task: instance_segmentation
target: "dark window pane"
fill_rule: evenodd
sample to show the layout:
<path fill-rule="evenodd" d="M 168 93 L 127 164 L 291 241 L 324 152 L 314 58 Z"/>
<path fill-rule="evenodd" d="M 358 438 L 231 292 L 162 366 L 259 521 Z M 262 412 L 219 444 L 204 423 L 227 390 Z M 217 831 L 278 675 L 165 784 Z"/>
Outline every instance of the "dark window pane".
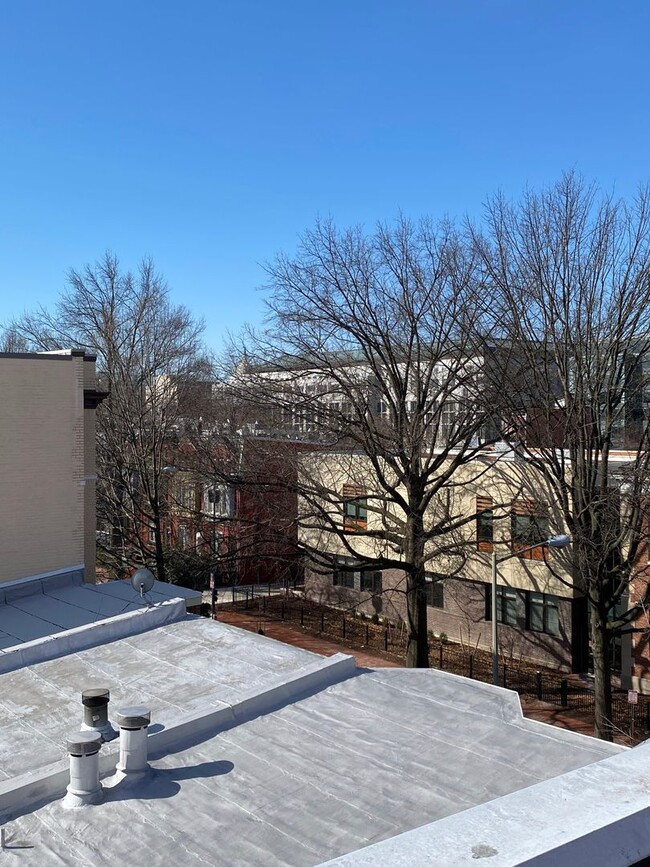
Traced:
<path fill-rule="evenodd" d="M 544 632 L 544 603 L 543 594 L 539 593 L 530 593 L 530 598 L 529 603 L 530 607 L 529 612 L 529 628 L 534 631 L 540 632 Z"/>
<path fill-rule="evenodd" d="M 333 574 L 333 585 L 353 589 L 355 588 L 355 578 L 358 579 L 359 573 L 349 569 L 341 568 L 345 566 L 354 566 L 355 562 L 353 558 L 345 557 L 337 557 L 335 563 Z"/>
<path fill-rule="evenodd" d="M 382 592 L 382 576 L 381 572 L 360 572 L 360 590 L 368 592 L 378 595 Z"/>
<path fill-rule="evenodd" d="M 425 588 L 427 604 L 428 606 L 438 608 L 444 608 L 444 586 L 441 578 L 430 576 L 425 576 Z"/>
<path fill-rule="evenodd" d="M 490 510 L 483 512 L 477 516 L 477 537 L 479 541 L 493 542 L 493 512 Z"/>
<path fill-rule="evenodd" d="M 362 497 L 360 498 L 351 499 L 343 501 L 344 529 L 367 529 L 367 498 Z"/>
<path fill-rule="evenodd" d="M 518 547 L 523 547 L 532 546 L 545 541 L 549 538 L 549 523 L 546 517 L 537 516 L 526 514 L 524 515 L 512 513 L 511 518 L 511 532 L 514 545 Z"/>
<path fill-rule="evenodd" d="M 555 596 L 545 595 L 545 630 L 549 635 L 560 636 L 558 601 Z"/>
<path fill-rule="evenodd" d="M 500 621 L 505 624 L 525 628 L 525 603 L 521 592 L 511 588 L 499 587 L 497 590 L 497 608 Z"/>

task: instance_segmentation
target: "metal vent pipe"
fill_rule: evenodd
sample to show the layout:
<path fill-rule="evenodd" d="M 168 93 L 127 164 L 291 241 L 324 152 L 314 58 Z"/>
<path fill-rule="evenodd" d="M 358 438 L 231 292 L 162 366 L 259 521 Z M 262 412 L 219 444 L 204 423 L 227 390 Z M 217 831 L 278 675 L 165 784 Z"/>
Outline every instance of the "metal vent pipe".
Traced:
<path fill-rule="evenodd" d="M 85 689 L 81 694 L 83 709 L 83 721 L 81 729 L 87 731 L 96 731 L 100 733 L 103 741 L 110 741 L 117 737 L 117 733 L 108 720 L 108 705 L 110 698 L 110 692 L 107 688 Z"/>
<path fill-rule="evenodd" d="M 120 748 L 119 761 L 116 768 L 117 772 L 126 775 L 143 773 L 148 770 L 148 747 L 147 740 L 151 714 L 150 710 L 143 706 L 135 706 L 121 709 L 117 712 L 116 719 L 120 729 Z"/>
<path fill-rule="evenodd" d="M 98 732 L 80 731 L 69 735 L 66 742 L 67 749 L 70 757 L 70 781 L 63 802 L 64 808 L 72 808 L 101 803 L 103 796 L 102 788 L 99 777 L 99 752 L 102 742 L 101 736 Z"/>

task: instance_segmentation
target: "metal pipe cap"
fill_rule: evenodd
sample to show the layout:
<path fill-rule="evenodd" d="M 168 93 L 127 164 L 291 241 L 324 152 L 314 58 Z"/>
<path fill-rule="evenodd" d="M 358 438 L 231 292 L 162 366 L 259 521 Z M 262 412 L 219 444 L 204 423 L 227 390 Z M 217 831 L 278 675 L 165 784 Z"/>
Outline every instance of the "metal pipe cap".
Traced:
<path fill-rule="evenodd" d="M 150 709 L 144 706 L 131 706 L 133 707 L 122 708 L 117 711 L 116 716 L 116 721 L 120 728 L 128 730 L 136 730 L 149 726 L 151 719 L 151 713 Z"/>
<path fill-rule="evenodd" d="M 100 733 L 91 731 L 78 731 L 67 736 L 66 743 L 67 749 L 69 754 L 76 757 L 92 755 L 98 753 L 102 743 L 102 738 Z"/>
<path fill-rule="evenodd" d="M 82 703 L 85 707 L 93 708 L 105 706 L 110 701 L 110 691 L 105 688 L 96 688 L 82 691 L 81 695 Z"/>

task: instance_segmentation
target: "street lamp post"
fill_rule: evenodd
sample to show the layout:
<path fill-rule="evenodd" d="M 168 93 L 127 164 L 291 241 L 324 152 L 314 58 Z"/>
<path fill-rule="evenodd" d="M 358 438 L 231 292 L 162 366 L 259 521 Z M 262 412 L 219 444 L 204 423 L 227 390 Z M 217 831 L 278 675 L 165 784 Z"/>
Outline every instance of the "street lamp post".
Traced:
<path fill-rule="evenodd" d="M 557 535 L 543 541 L 498 558 L 495 550 L 492 551 L 491 560 L 491 608 L 492 630 L 492 681 L 494 685 L 499 685 L 499 660 L 497 606 L 497 565 L 507 560 L 525 553 L 538 547 L 565 548 L 571 541 L 571 537 L 567 535 Z"/>
<path fill-rule="evenodd" d="M 211 502 L 212 508 L 211 548 L 212 558 L 212 568 L 210 574 L 211 604 L 211 611 L 213 619 L 217 619 L 217 598 L 218 594 L 216 577 L 217 579 L 216 560 L 217 556 L 216 525 L 217 518 L 216 511 L 218 490 L 215 482 L 208 490 L 208 498 Z"/>

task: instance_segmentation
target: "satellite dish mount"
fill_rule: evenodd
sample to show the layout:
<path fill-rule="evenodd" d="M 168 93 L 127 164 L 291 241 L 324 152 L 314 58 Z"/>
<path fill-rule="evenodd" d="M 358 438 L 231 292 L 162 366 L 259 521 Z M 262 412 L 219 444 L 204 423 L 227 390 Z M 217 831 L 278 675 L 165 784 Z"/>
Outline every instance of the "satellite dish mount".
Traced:
<path fill-rule="evenodd" d="M 145 567 L 140 567 L 135 571 L 131 577 L 131 584 L 134 590 L 139 594 L 141 598 L 152 589 L 155 581 L 155 577 L 149 569 Z"/>

